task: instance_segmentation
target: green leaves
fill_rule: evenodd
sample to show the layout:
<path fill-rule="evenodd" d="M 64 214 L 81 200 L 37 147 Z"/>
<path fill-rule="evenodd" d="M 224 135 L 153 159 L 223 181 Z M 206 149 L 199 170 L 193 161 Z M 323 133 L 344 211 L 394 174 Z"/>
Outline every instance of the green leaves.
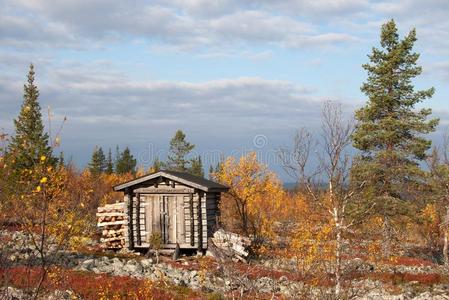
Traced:
<path fill-rule="evenodd" d="M 391 215 L 408 213 L 404 206 L 416 191 L 419 184 L 423 182 L 424 173 L 419 167 L 419 161 L 426 158 L 426 152 L 432 144 L 422 135 L 434 131 L 439 119 L 427 119 L 431 113 L 430 109 L 415 110 L 415 105 L 431 97 L 435 92 L 434 88 L 419 91 L 415 91 L 412 81 L 417 76 L 421 74 L 422 68 L 416 64 L 420 54 L 413 52 L 413 47 L 416 40 L 416 31 L 412 30 L 408 35 L 401 40 L 394 20 L 390 20 L 382 26 L 380 48 L 374 48 L 369 56 L 370 62 L 362 66 L 368 72 L 368 78 L 361 88 L 368 98 L 367 104 L 356 112 L 355 116 L 358 123 L 352 138 L 354 147 L 362 151 L 363 157 L 358 159 L 352 170 L 352 178 L 355 182 L 364 180 L 368 180 L 365 192 L 365 201 L 375 201 L 377 213 L 384 217 Z"/>
<path fill-rule="evenodd" d="M 98 175 L 105 172 L 107 167 L 107 163 L 106 158 L 103 151 L 101 147 L 96 147 L 93 152 L 91 160 L 88 165 L 89 167 L 89 171 L 94 175 Z"/>
<path fill-rule="evenodd" d="M 136 167 L 137 161 L 133 156 L 130 151 L 130 150 L 127 146 L 124 151 L 118 154 L 118 156 L 115 165 L 115 170 L 117 174 L 123 174 L 130 173 L 135 174 L 136 172 Z"/>
<path fill-rule="evenodd" d="M 14 120 L 15 130 L 15 134 L 12 138 L 7 150 L 7 156 L 10 164 L 16 175 L 22 173 L 22 170 L 27 170 L 38 164 L 40 156 L 46 156 L 50 165 L 55 166 L 58 160 L 52 157 L 52 150 L 49 144 L 49 136 L 44 130 L 40 106 L 38 101 L 39 93 L 37 86 L 33 83 L 35 74 L 33 65 L 31 63 L 27 79 L 27 84 L 24 85 L 24 93 L 22 106 L 18 118 Z"/>
<path fill-rule="evenodd" d="M 184 172 L 187 172 L 197 176 L 203 177 L 204 175 L 203 167 L 201 157 L 188 158 L 190 152 L 194 149 L 195 145 L 190 143 L 186 140 L 186 136 L 181 130 L 177 130 L 174 136 L 170 142 L 170 147 L 166 163 L 162 165 L 168 170 Z"/>

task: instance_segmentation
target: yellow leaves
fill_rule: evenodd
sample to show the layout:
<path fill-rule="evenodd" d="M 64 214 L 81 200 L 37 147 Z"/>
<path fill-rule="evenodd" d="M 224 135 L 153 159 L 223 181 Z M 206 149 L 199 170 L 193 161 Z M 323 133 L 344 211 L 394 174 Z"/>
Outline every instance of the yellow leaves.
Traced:
<path fill-rule="evenodd" d="M 217 180 L 229 186 L 230 190 L 227 198 L 229 203 L 222 205 L 222 212 L 231 223 L 238 224 L 239 229 L 244 232 L 250 228 L 252 234 L 261 235 L 265 237 L 274 237 L 273 224 L 279 214 L 285 194 L 281 183 L 273 172 L 269 171 L 266 165 L 260 163 L 257 159 L 256 153 L 252 152 L 245 156 L 241 157 L 238 161 L 233 157 L 229 157 L 223 162 L 219 171 L 214 174 Z"/>
<path fill-rule="evenodd" d="M 431 224 L 433 224 L 437 222 L 438 217 L 438 213 L 436 208 L 434 204 L 427 204 L 425 208 L 423 210 L 421 214 L 421 215 L 426 223 Z"/>
<path fill-rule="evenodd" d="M 41 191 L 41 186 L 40 185 L 36 187 L 36 191 L 39 192 Z"/>
<path fill-rule="evenodd" d="M 44 184 L 45 183 L 49 180 L 48 179 L 47 177 L 43 177 L 40 181 L 40 183 Z"/>

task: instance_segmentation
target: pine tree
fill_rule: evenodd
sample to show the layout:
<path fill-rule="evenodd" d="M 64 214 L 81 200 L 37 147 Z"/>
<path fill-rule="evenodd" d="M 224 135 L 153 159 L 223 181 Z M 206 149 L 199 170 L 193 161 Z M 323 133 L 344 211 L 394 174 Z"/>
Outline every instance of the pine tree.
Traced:
<path fill-rule="evenodd" d="M 162 169 L 163 164 L 162 163 L 159 159 L 160 158 L 156 158 L 153 162 L 152 166 L 150 167 L 150 171 L 151 173 L 158 172 Z"/>
<path fill-rule="evenodd" d="M 65 163 L 64 154 L 62 150 L 59 155 L 58 162 L 58 166 L 60 167 L 64 167 L 65 165 Z"/>
<path fill-rule="evenodd" d="M 108 154 L 106 161 L 106 171 L 105 169 L 106 174 L 112 174 L 114 171 L 114 164 L 113 162 L 111 149 L 109 147 Z"/>
<path fill-rule="evenodd" d="M 129 148 L 127 146 L 124 151 L 120 154 L 116 162 L 116 164 L 115 169 L 117 174 L 123 174 L 130 173 L 135 174 L 136 172 L 136 166 L 137 162 L 136 160 L 131 153 Z"/>
<path fill-rule="evenodd" d="M 24 86 L 23 102 L 21 108 L 18 118 L 14 120 L 15 130 L 15 134 L 12 138 L 7 150 L 9 162 L 16 174 L 21 174 L 25 170 L 31 169 L 39 162 L 41 157 L 45 157 L 48 164 L 53 167 L 57 165 L 57 160 L 52 155 L 52 150 L 49 144 L 49 135 L 44 130 L 40 106 L 38 101 L 39 95 L 38 89 L 34 82 L 35 78 L 34 66 L 31 63 L 27 78 L 27 82 Z"/>
<path fill-rule="evenodd" d="M 189 173 L 200 177 L 204 177 L 204 172 L 202 163 L 201 156 L 198 156 L 198 157 L 191 160 L 191 167 L 189 171 Z"/>
<path fill-rule="evenodd" d="M 106 158 L 103 151 L 101 147 L 95 147 L 94 151 L 92 155 L 91 160 L 88 165 L 89 165 L 89 169 L 92 174 L 94 175 L 98 175 L 105 172 L 106 170 Z"/>
<path fill-rule="evenodd" d="M 422 73 L 422 68 L 416 64 L 420 54 L 413 52 L 413 47 L 416 40 L 416 33 L 414 29 L 404 38 L 400 41 L 395 22 L 391 20 L 382 26 L 381 33 L 381 49 L 373 48 L 369 58 L 371 62 L 362 66 L 368 73 L 368 80 L 362 85 L 361 89 L 368 97 L 368 103 L 356 112 L 357 125 L 353 137 L 353 146 L 361 151 L 361 155 L 357 159 L 352 171 L 353 181 L 366 181 L 365 199 L 371 199 L 375 204 L 375 212 L 384 219 L 384 255 L 388 255 L 389 243 L 391 237 L 390 220 L 394 216 L 407 213 L 407 201 L 411 191 L 421 183 L 423 173 L 418 164 L 426 157 L 426 152 L 432 143 L 421 135 L 434 131 L 438 123 L 437 119 L 426 120 L 431 113 L 430 109 L 415 110 L 415 105 L 432 96 L 434 92 L 433 87 L 427 90 L 415 91 L 411 80 Z"/>
<path fill-rule="evenodd" d="M 210 165 L 209 168 L 209 173 L 208 171 L 209 177 L 210 181 L 211 180 L 215 179 L 213 177 L 214 169 L 212 165 Z"/>
<path fill-rule="evenodd" d="M 170 142 L 170 147 L 168 157 L 165 166 L 167 170 L 186 172 L 190 170 L 190 165 L 191 161 L 186 156 L 192 151 L 195 146 L 186 141 L 186 137 L 184 133 L 180 130 L 178 130 L 173 137 Z"/>

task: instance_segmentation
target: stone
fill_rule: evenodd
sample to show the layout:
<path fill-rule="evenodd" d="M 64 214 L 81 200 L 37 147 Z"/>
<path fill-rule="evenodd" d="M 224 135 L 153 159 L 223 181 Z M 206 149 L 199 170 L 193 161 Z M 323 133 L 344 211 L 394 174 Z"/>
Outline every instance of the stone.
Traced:
<path fill-rule="evenodd" d="M 22 290 L 11 287 L 7 287 L 3 288 L 0 288 L 0 299 L 9 300 L 20 300 L 25 299 L 27 298 L 25 293 Z"/>
<path fill-rule="evenodd" d="M 77 299 L 77 297 L 73 291 L 68 290 L 64 291 L 56 290 L 55 291 L 47 295 L 46 294 L 46 299 L 51 300 L 66 300 Z"/>
<path fill-rule="evenodd" d="M 146 268 L 152 265 L 153 264 L 153 260 L 151 259 L 142 259 L 140 262 L 141 265 L 145 268 Z"/>
<path fill-rule="evenodd" d="M 94 266 L 95 264 L 95 263 L 94 259 L 88 259 L 82 262 L 82 266 L 87 269 L 88 269 Z"/>
<path fill-rule="evenodd" d="M 126 260 L 126 265 L 137 265 L 138 263 L 135 259 L 131 259 L 127 261 Z"/>

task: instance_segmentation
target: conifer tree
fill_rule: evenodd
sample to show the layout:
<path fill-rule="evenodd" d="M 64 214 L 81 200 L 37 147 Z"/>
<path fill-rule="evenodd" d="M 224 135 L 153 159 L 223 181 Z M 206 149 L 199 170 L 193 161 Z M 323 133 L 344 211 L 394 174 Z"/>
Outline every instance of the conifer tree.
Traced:
<path fill-rule="evenodd" d="M 64 167 L 65 165 L 65 163 L 64 154 L 62 150 L 59 155 L 58 162 L 58 166 L 60 167 Z"/>
<path fill-rule="evenodd" d="M 190 173 L 192 174 L 200 177 L 204 177 L 204 173 L 201 156 L 196 157 L 198 158 L 194 158 L 191 160 L 191 164 Z"/>
<path fill-rule="evenodd" d="M 95 147 L 94 151 L 92 155 L 91 160 L 89 163 L 89 169 L 92 174 L 97 175 L 98 175 L 105 172 L 106 170 L 106 159 L 103 151 L 101 147 Z"/>
<path fill-rule="evenodd" d="M 114 164 L 113 162 L 111 149 L 109 147 L 108 154 L 106 161 L 106 171 L 105 169 L 106 174 L 112 174 L 114 171 Z"/>
<path fill-rule="evenodd" d="M 136 172 L 136 166 L 137 162 L 136 160 L 131 153 L 129 148 L 127 146 L 124 151 L 120 153 L 118 158 L 116 162 L 115 170 L 117 174 L 121 174 L 130 173 L 135 174 Z"/>
<path fill-rule="evenodd" d="M 163 165 L 162 162 L 158 159 L 160 158 L 155 158 L 154 162 L 153 160 L 153 165 L 151 166 L 150 171 L 151 173 L 160 171 L 161 170 Z"/>
<path fill-rule="evenodd" d="M 214 169 L 212 165 L 210 165 L 209 168 L 209 173 L 208 171 L 209 177 L 210 181 L 211 180 L 215 179 L 213 177 Z"/>
<path fill-rule="evenodd" d="M 48 164 L 54 167 L 57 163 L 57 159 L 52 156 L 52 150 L 49 144 L 49 135 L 44 130 L 40 106 L 38 101 L 39 95 L 38 89 L 34 82 L 35 78 L 34 66 L 31 63 L 27 78 L 27 82 L 24 86 L 23 102 L 21 108 L 18 118 L 14 120 L 15 130 L 15 134 L 12 138 L 7 150 L 9 162 L 9 164 L 13 169 L 16 174 L 20 174 L 25 170 L 33 168 L 40 160 L 41 157 L 46 157 Z"/>
<path fill-rule="evenodd" d="M 185 140 L 186 136 L 181 130 L 177 130 L 173 138 L 171 139 L 169 152 L 165 166 L 167 170 L 186 172 L 190 170 L 190 165 L 191 161 L 186 157 L 193 149 L 196 146 Z"/>
<path fill-rule="evenodd" d="M 420 54 L 413 52 L 413 47 L 416 40 L 416 33 L 414 29 L 400 41 L 395 21 L 391 20 L 382 26 L 380 41 L 381 48 L 373 48 L 369 57 L 370 63 L 364 64 L 363 68 L 367 70 L 368 78 L 361 88 L 368 98 L 367 104 L 356 112 L 357 125 L 353 137 L 353 146 L 361 151 L 361 155 L 357 159 L 352 171 L 353 181 L 366 181 L 365 199 L 369 199 L 375 203 L 375 212 L 382 217 L 384 224 L 384 255 L 389 255 L 389 242 L 391 238 L 390 219 L 399 214 L 407 214 L 407 209 L 406 201 L 411 191 L 421 183 L 423 173 L 418 164 L 426 157 L 426 152 L 432 144 L 422 135 L 434 131 L 438 123 L 437 119 L 426 119 L 431 113 L 431 109 L 414 110 L 416 105 L 426 99 L 431 98 L 434 93 L 434 89 L 415 91 L 411 80 L 422 73 L 422 68 L 416 64 Z"/>

